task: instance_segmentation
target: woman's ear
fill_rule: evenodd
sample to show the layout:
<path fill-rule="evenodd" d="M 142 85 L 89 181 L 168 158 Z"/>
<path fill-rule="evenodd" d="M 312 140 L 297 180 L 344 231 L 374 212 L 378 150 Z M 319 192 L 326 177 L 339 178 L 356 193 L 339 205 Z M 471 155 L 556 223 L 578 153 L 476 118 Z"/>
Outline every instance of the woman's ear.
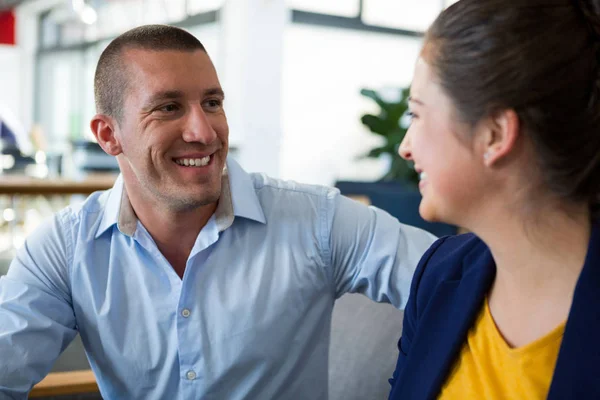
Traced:
<path fill-rule="evenodd" d="M 483 139 L 483 161 L 486 166 L 491 166 L 509 155 L 513 150 L 520 133 L 520 122 L 517 113 L 511 109 L 498 111 L 486 121 L 486 127 Z"/>
<path fill-rule="evenodd" d="M 91 119 L 90 126 L 92 131 L 98 143 L 107 154 L 114 156 L 121 154 L 122 148 L 119 139 L 117 138 L 116 131 L 117 124 L 112 117 L 102 114 L 97 114 Z"/>

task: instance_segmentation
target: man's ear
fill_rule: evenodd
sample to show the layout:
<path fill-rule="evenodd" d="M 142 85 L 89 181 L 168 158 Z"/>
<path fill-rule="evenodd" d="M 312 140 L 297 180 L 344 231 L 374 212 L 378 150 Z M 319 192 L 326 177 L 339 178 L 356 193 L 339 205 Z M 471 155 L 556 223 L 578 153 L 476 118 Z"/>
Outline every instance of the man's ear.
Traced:
<path fill-rule="evenodd" d="M 116 134 L 117 123 L 112 117 L 102 114 L 97 114 L 91 119 L 90 126 L 92 131 L 98 143 L 107 154 L 114 156 L 121 154 L 122 148 L 119 140 Z"/>
<path fill-rule="evenodd" d="M 508 109 L 497 112 L 486 121 L 486 127 L 483 139 L 483 147 L 482 155 L 485 166 L 490 166 L 509 155 L 514 149 L 518 138 L 520 134 L 520 122 L 517 114 L 513 109 Z"/>

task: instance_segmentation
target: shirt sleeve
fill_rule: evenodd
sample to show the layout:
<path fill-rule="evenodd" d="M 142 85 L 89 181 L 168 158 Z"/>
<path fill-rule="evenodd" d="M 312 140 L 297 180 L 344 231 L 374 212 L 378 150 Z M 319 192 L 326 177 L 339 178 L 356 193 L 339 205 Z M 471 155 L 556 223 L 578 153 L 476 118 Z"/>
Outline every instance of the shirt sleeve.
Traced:
<path fill-rule="evenodd" d="M 329 251 L 336 298 L 347 292 L 364 294 L 373 300 L 379 302 L 387 302 L 402 310 L 406 306 L 413 274 L 420 259 L 435 240 L 435 236 L 421 229 L 403 224 L 386 212 L 374 207 L 369 207 L 341 195 L 330 196 L 331 226 L 329 238 Z"/>
<path fill-rule="evenodd" d="M 70 243 L 61 220 L 63 213 L 46 222 L 35 232 L 29 236 L 24 245 L 17 253 L 6 276 L 0 278 L 0 398 L 25 399 L 32 386 L 44 378 L 60 354 L 76 335 L 75 319 L 70 296 L 68 274 L 68 251 Z"/>

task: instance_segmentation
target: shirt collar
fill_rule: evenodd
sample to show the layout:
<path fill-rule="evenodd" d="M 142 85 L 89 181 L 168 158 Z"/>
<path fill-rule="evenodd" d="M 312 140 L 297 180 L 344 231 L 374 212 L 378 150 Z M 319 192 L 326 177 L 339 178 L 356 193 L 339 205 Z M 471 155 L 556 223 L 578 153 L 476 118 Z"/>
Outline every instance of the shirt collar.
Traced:
<path fill-rule="evenodd" d="M 227 168 L 229 175 L 229 183 L 234 215 L 266 224 L 266 220 L 262 206 L 257 195 L 252 178 L 234 159 L 228 157 L 227 164 Z"/>
<path fill-rule="evenodd" d="M 223 172 L 221 196 L 215 214 L 215 219 L 220 233 L 232 225 L 235 215 L 262 223 L 266 223 L 265 216 L 255 191 L 253 182 L 249 174 L 243 170 L 239 164 L 232 159 L 228 158 L 226 167 Z M 103 216 L 95 236 L 97 238 L 115 224 L 122 233 L 132 237 L 136 230 L 138 220 L 129 200 L 123 181 L 122 175 L 119 175 L 113 187 L 109 192 Z"/>
<path fill-rule="evenodd" d="M 111 189 L 104 194 L 108 196 L 105 205 L 103 215 L 95 235 L 95 238 L 97 238 L 116 223 L 117 225 L 119 216 L 123 203 L 133 212 L 131 206 L 125 193 L 123 179 L 122 175 L 119 175 Z M 126 231 L 131 231 L 131 227 L 127 225 Z M 128 201 L 123 201 L 125 197 Z M 132 230 L 135 231 L 135 225 Z M 122 227 L 118 228 L 122 231 Z"/>

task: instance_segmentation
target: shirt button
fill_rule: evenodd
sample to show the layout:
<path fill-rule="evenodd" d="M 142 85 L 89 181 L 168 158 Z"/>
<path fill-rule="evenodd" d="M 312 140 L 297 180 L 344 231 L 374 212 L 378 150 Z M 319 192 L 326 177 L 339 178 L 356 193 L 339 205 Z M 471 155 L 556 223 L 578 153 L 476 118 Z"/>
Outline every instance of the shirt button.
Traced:
<path fill-rule="evenodd" d="M 192 380 L 196 379 L 196 373 L 193 371 L 191 370 L 186 373 L 186 376 L 188 380 Z"/>
<path fill-rule="evenodd" d="M 191 313 L 189 309 L 188 310 L 187 308 L 182 310 L 181 314 L 184 318 L 188 318 L 189 317 Z"/>

